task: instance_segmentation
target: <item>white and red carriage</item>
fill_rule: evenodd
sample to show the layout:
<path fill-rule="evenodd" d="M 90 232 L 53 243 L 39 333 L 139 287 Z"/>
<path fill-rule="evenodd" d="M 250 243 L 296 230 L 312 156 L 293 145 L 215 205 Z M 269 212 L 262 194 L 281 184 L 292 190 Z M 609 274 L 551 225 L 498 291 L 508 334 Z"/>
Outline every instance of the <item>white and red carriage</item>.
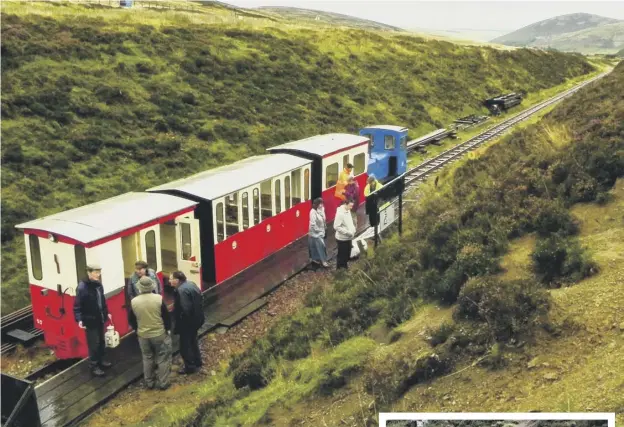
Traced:
<path fill-rule="evenodd" d="M 204 291 L 209 290 L 306 235 L 312 198 L 324 197 L 328 221 L 332 222 L 339 200 L 334 195 L 336 182 L 341 171 L 347 163 L 352 163 L 362 194 L 367 175 L 369 139 L 362 136 L 342 134 L 328 134 L 280 145 L 269 150 L 271 154 L 256 156 L 140 192 L 134 192 L 18 225 L 25 235 L 29 279 L 35 327 L 43 330 L 46 344 L 53 348 L 58 358 L 87 357 L 86 335 L 75 323 L 72 311 L 77 284 L 86 274 L 86 263 L 96 263 L 102 266 L 102 283 L 117 331 L 122 335 L 128 334 L 126 285 L 134 270 L 135 260 L 146 260 L 164 282 L 173 270 L 181 270 Z"/>

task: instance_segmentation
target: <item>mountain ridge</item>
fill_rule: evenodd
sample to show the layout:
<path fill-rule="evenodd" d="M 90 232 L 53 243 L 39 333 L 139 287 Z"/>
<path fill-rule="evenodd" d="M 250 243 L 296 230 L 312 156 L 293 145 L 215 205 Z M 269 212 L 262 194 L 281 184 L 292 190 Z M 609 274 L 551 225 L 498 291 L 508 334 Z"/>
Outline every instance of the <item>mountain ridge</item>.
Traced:
<path fill-rule="evenodd" d="M 510 46 L 522 46 L 544 48 L 553 48 L 558 50 L 585 53 L 615 53 L 624 41 L 624 21 L 622 20 L 584 13 L 575 13 L 573 14 L 561 15 L 537 22 L 491 40 L 492 43 L 498 43 Z"/>

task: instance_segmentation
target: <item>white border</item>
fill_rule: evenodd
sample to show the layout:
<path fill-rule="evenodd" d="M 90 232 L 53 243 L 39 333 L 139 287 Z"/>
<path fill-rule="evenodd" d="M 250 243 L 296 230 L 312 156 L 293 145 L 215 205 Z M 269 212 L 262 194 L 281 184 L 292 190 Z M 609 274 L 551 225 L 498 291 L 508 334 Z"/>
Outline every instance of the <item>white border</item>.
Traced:
<path fill-rule="evenodd" d="M 615 413 L 543 413 L 539 412 L 531 413 L 398 413 L 394 412 L 392 413 L 379 413 L 379 419 L 380 427 L 386 427 L 386 422 L 390 420 L 403 420 L 407 421 L 420 420 L 493 420 L 497 421 L 518 420 L 608 420 L 608 427 L 615 427 Z"/>

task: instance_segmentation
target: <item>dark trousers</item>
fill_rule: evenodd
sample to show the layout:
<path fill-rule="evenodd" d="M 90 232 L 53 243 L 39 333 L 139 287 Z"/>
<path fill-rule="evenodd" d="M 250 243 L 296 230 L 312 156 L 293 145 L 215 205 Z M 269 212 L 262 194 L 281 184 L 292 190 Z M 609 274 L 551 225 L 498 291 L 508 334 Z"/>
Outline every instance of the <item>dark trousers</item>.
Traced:
<path fill-rule="evenodd" d="M 102 325 L 94 328 L 89 327 L 86 329 L 86 333 L 87 343 L 89 351 L 89 360 L 91 368 L 94 368 L 101 364 L 103 360 L 105 348 L 104 327 Z"/>
<path fill-rule="evenodd" d="M 337 269 L 342 269 L 340 268 L 348 269 L 348 261 L 350 258 L 352 246 L 352 241 L 350 240 L 343 241 L 339 240 L 336 240 L 338 248 L 337 259 Z"/>
<path fill-rule="evenodd" d="M 202 365 L 201 355 L 198 343 L 197 329 L 193 328 L 180 328 L 180 334 L 179 349 L 185 365 L 185 369 L 188 371 L 194 370 L 201 367 Z"/>

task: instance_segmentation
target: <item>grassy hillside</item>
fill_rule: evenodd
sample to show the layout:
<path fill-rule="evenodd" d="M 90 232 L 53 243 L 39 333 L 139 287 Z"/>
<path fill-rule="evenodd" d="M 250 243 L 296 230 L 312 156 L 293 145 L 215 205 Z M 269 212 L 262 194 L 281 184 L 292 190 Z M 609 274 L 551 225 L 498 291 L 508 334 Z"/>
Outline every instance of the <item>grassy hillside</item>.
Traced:
<path fill-rule="evenodd" d="M 609 24 L 622 23 L 619 20 L 585 13 L 577 13 L 573 14 L 563 15 L 540 21 L 512 32 L 496 38 L 491 42 L 515 46 L 549 46 L 551 41 L 555 43 L 559 36 L 564 36 L 582 31 L 595 29 Z"/>
<path fill-rule="evenodd" d="M 306 9 L 291 7 L 274 7 L 267 6 L 263 7 L 259 7 L 258 10 L 276 15 L 299 22 L 313 22 L 317 24 L 328 24 L 334 26 L 340 26 L 371 30 L 404 31 L 403 29 L 374 21 L 358 18 L 347 15 L 329 12 Z"/>
<path fill-rule="evenodd" d="M 624 293 L 624 131 L 624 65 L 620 64 L 609 77 L 589 86 L 561 104 L 537 124 L 526 127 L 490 147 L 483 148 L 424 187 L 419 204 L 409 209 L 403 238 L 386 239 L 372 256 L 357 263 L 348 275 L 337 273 L 331 281 L 319 280 L 318 288 L 307 297 L 306 306 L 289 318 L 280 319 L 268 332 L 206 381 L 173 387 L 163 398 L 176 409 L 153 405 L 139 410 L 144 425 L 345 425 L 350 426 L 375 425 L 378 412 L 529 412 L 616 412 L 620 423 L 624 409 L 622 393 Z M 134 401 L 114 409 L 118 416 L 126 406 L 144 406 Z"/>
<path fill-rule="evenodd" d="M 230 363 L 229 369 L 193 392 L 192 401 L 175 416 L 154 409 L 147 420 L 176 419 L 196 405 L 198 409 L 178 424 L 225 425 L 373 425 L 378 412 L 498 411 L 592 411 L 624 413 L 624 398 L 618 391 L 622 386 L 623 317 L 624 189 L 620 178 L 624 176 L 624 102 L 618 95 L 624 88 L 624 65 L 619 65 L 613 75 L 573 96 L 539 123 L 514 134 L 441 176 L 438 186 L 429 185 L 419 206 L 410 211 L 405 238 L 384 243 L 371 259 L 366 260 L 346 277 L 339 275 L 308 298 L 307 308 L 281 323 Z M 189 389 L 177 391 L 188 397 Z"/>
<path fill-rule="evenodd" d="M 299 28 L 256 18 L 230 22 L 231 9 L 205 7 L 203 13 L 114 9 L 63 4 L 29 4 L 2 2 L 2 310 L 11 310 L 28 303 L 23 242 L 13 226 L 21 222 L 172 180 L 264 151 L 266 147 L 311 135 L 335 131 L 352 132 L 372 123 L 393 123 L 407 126 L 419 133 L 429 131 L 468 113 L 483 112 L 481 100 L 498 92 L 523 90 L 532 95 L 595 69 L 581 56 L 527 50 L 501 51 L 490 48 L 476 48 L 394 34 L 356 30 L 318 30 Z"/>
<path fill-rule="evenodd" d="M 538 40 L 530 45 L 537 47 L 547 47 L 554 48 L 561 51 L 571 51 L 583 53 L 598 53 L 611 54 L 617 52 L 624 42 L 624 22 L 612 23 L 614 24 L 603 25 L 593 28 L 586 29 L 572 33 L 568 33 L 547 39 Z"/>

